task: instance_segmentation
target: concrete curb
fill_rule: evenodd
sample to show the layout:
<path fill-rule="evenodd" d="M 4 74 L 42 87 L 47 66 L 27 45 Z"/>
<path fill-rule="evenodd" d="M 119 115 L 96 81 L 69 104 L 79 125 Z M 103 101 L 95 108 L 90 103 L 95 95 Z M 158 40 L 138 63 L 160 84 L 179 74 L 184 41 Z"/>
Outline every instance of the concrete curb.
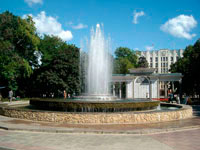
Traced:
<path fill-rule="evenodd" d="M 190 126 L 178 128 L 172 128 L 158 129 L 154 128 L 148 129 L 143 129 L 129 130 L 123 131 L 125 130 L 99 130 L 89 129 L 71 128 L 63 128 L 49 127 L 35 128 L 37 127 L 24 128 L 10 127 L 5 125 L 1 125 L 0 123 L 0 129 L 4 130 L 15 131 L 21 131 L 34 132 L 38 132 L 55 133 L 66 133 L 85 134 L 124 134 L 141 135 L 158 134 L 162 133 L 177 132 L 183 131 L 190 130 L 200 129 L 200 125 Z"/>

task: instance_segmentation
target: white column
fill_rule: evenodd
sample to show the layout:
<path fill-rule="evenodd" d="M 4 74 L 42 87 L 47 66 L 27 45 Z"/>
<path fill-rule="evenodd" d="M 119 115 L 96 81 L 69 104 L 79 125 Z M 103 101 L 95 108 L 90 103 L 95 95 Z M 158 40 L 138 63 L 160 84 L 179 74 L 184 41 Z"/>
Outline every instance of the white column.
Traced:
<path fill-rule="evenodd" d="M 149 99 L 153 98 L 152 97 L 152 89 L 151 80 L 149 80 Z"/>
<path fill-rule="evenodd" d="M 122 94 L 121 85 L 121 81 L 119 84 L 119 96 L 120 100 L 122 98 Z"/>
<path fill-rule="evenodd" d="M 128 98 L 128 82 L 126 82 L 126 98 Z"/>
<path fill-rule="evenodd" d="M 133 98 L 133 84 L 131 80 L 130 82 L 126 82 L 126 98 Z"/>
<path fill-rule="evenodd" d="M 160 98 L 160 82 L 161 81 L 157 80 L 157 98 Z"/>
<path fill-rule="evenodd" d="M 117 95 L 115 93 L 115 83 L 113 83 L 113 96 Z"/>

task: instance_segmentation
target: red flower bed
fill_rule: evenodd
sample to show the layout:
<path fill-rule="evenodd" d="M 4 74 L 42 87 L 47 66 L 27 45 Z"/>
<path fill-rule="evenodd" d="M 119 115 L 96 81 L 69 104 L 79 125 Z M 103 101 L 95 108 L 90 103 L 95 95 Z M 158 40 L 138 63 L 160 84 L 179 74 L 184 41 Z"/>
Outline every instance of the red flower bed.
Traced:
<path fill-rule="evenodd" d="M 152 98 L 152 100 L 156 100 L 163 101 L 168 101 L 168 98 Z"/>

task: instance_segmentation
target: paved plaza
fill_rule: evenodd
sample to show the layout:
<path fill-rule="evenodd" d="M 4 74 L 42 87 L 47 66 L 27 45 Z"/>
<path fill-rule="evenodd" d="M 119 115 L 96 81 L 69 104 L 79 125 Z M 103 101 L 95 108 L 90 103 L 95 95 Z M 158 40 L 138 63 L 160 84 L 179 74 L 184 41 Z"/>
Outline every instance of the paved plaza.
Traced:
<path fill-rule="evenodd" d="M 178 121 L 140 125 L 81 125 L 59 124 L 43 122 L 36 122 L 18 119 L 8 118 L 9 117 L 0 116 L 0 150 L 11 150 L 15 149 L 20 150 L 64 150 L 68 149 L 77 150 L 94 150 L 98 149 L 101 150 L 105 149 L 118 150 L 176 150 L 200 150 L 200 119 L 199 106 L 193 106 L 194 112 L 194 118 Z"/>
<path fill-rule="evenodd" d="M 64 150 L 68 149 L 81 150 L 85 149 L 90 150 L 95 150 L 99 149 L 100 150 L 107 149 L 114 150 L 112 149 L 121 150 L 164 150 L 198 150 L 200 146 L 200 129 L 192 129 L 194 130 L 189 130 L 178 132 L 163 133 L 157 134 L 144 135 L 124 134 L 93 134 L 71 133 L 46 133 L 40 132 L 14 131 L 10 131 L 0 130 L 0 149 L 5 150 L 9 149 L 30 150 Z"/>

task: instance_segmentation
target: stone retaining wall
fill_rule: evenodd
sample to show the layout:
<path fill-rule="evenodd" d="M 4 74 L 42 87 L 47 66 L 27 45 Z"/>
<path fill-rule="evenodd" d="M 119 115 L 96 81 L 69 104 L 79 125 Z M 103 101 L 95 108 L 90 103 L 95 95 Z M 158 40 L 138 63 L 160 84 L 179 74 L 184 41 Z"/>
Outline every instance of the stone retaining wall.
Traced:
<path fill-rule="evenodd" d="M 0 110 L 0 114 L 6 116 L 16 118 L 31 120 L 36 121 L 40 121 L 55 122 L 60 123 L 81 124 L 134 124 L 151 123 L 168 121 L 184 119 L 192 117 L 192 107 L 184 105 L 183 106 L 183 107 L 177 110 L 163 111 L 159 112 L 155 111 L 145 112 L 128 112 L 106 113 L 81 113 L 75 112 L 71 113 L 67 112 L 60 112 L 46 111 L 28 110 L 11 107 L 1 107 Z"/>

